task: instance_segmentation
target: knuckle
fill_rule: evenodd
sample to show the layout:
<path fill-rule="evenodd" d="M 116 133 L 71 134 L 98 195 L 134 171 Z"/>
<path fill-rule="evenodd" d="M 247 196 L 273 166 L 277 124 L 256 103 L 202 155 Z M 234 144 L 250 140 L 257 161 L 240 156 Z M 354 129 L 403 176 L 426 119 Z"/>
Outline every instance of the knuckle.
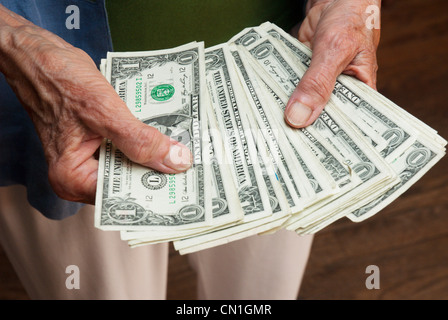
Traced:
<path fill-rule="evenodd" d="M 372 76 L 376 78 L 376 75 L 378 71 L 379 67 L 379 66 L 376 60 L 372 63 Z"/>
<path fill-rule="evenodd" d="M 66 173 L 68 171 L 64 169 L 60 164 L 54 164 L 49 167 L 49 171 L 48 176 L 50 185 L 56 194 L 63 199 L 68 200 L 74 200 L 74 197 L 72 193 L 68 191 L 72 189 L 70 185 L 71 179 L 70 180 Z"/>
<path fill-rule="evenodd" d="M 16 33 L 17 31 L 17 36 L 20 36 L 24 34 L 34 34 L 36 29 L 36 27 L 28 24 L 23 24 L 25 25 L 22 25 L 15 27 Z"/>
<path fill-rule="evenodd" d="M 84 199 L 83 192 L 84 183 L 83 179 L 83 175 L 76 173 L 76 170 L 61 163 L 57 163 L 50 166 L 48 176 L 50 184 L 56 194 L 61 198 L 65 200 L 72 201 L 80 201 Z"/>
<path fill-rule="evenodd" d="M 39 47 L 38 55 L 37 53 L 36 58 L 38 63 L 37 66 L 47 74 L 50 75 L 58 75 L 63 74 L 69 62 L 67 58 L 60 48 L 55 47 L 49 44 L 44 44 Z"/>

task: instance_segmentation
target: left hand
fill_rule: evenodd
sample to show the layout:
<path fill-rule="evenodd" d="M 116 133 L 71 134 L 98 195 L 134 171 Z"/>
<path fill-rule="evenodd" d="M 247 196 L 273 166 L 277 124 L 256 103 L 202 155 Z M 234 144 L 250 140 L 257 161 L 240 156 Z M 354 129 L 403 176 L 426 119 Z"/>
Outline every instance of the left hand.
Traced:
<path fill-rule="evenodd" d="M 131 160 L 144 166 L 166 173 L 178 173 L 186 170 L 192 165 L 192 156 L 189 148 L 136 118 L 99 70 L 89 55 L 80 49 L 72 46 L 56 35 L 35 25 L 0 5 L 0 70 L 3 74 L 32 120 L 41 141 L 48 167 L 49 181 L 56 194 L 66 200 L 95 204 L 95 200 L 98 172 L 98 163 L 96 152 L 106 137 Z"/>
<path fill-rule="evenodd" d="M 302 78 L 297 87 L 291 96 L 285 110 L 285 120 L 290 126 L 298 128 L 305 127 L 313 123 L 321 113 L 331 96 L 337 77 L 342 73 L 354 76 L 376 90 L 376 75 L 378 67 L 376 57 L 376 51 L 379 43 L 380 33 L 379 29 L 367 27 L 366 22 L 370 14 L 365 12 L 369 5 L 375 5 L 380 8 L 381 0 L 309 0 L 307 7 L 307 15 L 299 30 L 298 39 L 313 50 L 312 60 L 309 68 Z"/>

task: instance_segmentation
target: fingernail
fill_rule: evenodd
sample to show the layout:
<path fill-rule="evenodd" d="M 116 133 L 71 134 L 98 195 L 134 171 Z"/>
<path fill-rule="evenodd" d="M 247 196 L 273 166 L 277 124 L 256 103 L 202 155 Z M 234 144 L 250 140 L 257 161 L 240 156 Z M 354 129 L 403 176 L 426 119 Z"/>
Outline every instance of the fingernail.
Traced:
<path fill-rule="evenodd" d="M 291 125 L 299 127 L 304 125 L 308 120 L 310 117 L 312 113 L 312 109 L 305 105 L 301 103 L 296 101 L 290 107 L 286 115 L 288 121 Z"/>
<path fill-rule="evenodd" d="M 184 145 L 179 143 L 173 140 L 171 142 L 170 149 L 163 162 L 167 166 L 177 171 L 183 171 L 191 167 L 192 163 L 192 155 L 190 149 Z"/>

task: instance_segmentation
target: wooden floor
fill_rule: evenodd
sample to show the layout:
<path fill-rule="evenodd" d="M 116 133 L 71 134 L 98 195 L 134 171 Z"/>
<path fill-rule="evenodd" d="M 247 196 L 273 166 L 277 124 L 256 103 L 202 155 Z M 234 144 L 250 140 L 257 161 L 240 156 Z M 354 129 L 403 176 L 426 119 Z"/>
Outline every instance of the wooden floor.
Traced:
<path fill-rule="evenodd" d="M 304 300 L 327 299 L 370 299 L 375 300 L 408 299 L 448 299 L 448 157 L 445 157 L 406 193 L 377 215 L 361 223 L 356 224 L 346 219 L 338 221 L 316 235 L 303 283 L 298 299 Z M 380 92 L 438 131 L 444 138 L 448 137 L 448 0 L 423 0 L 391 1 L 383 0 L 382 21 L 382 38 L 378 54 L 379 65 L 378 88 Z M 168 290 L 168 299 L 195 299 L 195 275 L 188 265 L 185 257 L 171 251 Z M 0 299 L 28 299 L 4 253 L 0 250 Z M 380 290 L 369 290 L 365 288 L 366 268 L 370 265 L 377 265 L 380 269 Z"/>

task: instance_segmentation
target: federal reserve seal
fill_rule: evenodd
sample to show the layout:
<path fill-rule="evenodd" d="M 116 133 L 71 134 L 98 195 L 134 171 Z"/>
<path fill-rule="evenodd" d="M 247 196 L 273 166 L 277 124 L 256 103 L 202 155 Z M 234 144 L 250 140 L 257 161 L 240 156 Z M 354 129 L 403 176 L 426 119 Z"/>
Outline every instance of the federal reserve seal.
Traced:
<path fill-rule="evenodd" d="M 147 188 L 151 190 L 157 190 L 162 188 L 166 185 L 167 181 L 167 177 L 163 174 L 156 171 L 148 171 L 142 176 L 141 181 L 143 185 Z"/>
<path fill-rule="evenodd" d="M 169 84 L 163 84 L 156 86 L 152 89 L 151 94 L 151 96 L 154 100 L 159 101 L 164 101 L 168 100 L 172 97 L 173 97 L 175 90 L 173 86 Z"/>

